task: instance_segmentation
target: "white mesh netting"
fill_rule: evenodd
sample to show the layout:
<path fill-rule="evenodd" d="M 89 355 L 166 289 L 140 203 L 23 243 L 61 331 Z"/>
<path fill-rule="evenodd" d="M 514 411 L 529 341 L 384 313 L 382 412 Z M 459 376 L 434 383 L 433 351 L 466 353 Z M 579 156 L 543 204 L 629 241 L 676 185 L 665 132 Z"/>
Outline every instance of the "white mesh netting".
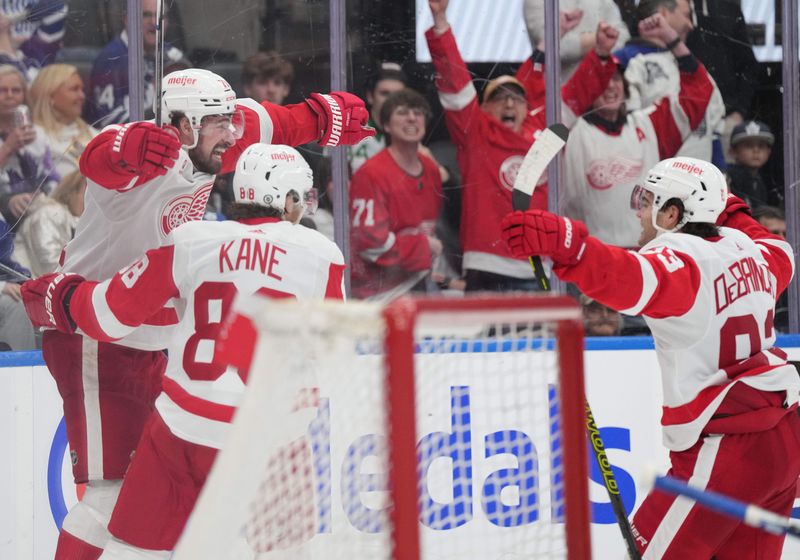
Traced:
<path fill-rule="evenodd" d="M 219 458 L 177 554 L 176 559 L 392 559 L 387 425 L 382 308 L 368 304 L 312 305 L 280 303 L 259 315 L 261 335 L 247 396 L 237 416 L 231 441 Z M 401 488 L 405 492 L 418 492 L 421 559 L 469 559 L 566 558 L 556 357 L 549 323 L 495 324 L 491 315 L 450 313 L 443 321 L 437 316 L 429 329 L 423 314 L 415 334 L 417 353 L 415 358 L 418 488 Z"/>
<path fill-rule="evenodd" d="M 451 340 L 439 336 L 422 341 L 416 360 L 416 399 L 420 490 L 422 559 L 564 558 L 563 499 L 561 488 L 561 449 L 558 438 L 555 354 L 548 347 L 547 340 L 552 334 L 546 324 L 531 324 L 521 331 L 518 326 L 486 324 L 474 338 L 463 340 L 460 336 Z"/>

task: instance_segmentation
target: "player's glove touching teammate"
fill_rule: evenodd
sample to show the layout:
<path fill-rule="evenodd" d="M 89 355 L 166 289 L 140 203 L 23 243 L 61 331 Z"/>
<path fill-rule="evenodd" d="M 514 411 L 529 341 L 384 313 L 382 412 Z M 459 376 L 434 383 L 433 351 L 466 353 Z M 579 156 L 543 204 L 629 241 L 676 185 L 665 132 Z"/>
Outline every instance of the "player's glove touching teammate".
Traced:
<path fill-rule="evenodd" d="M 61 273 L 51 273 L 25 282 L 21 288 L 21 294 L 26 311 L 32 323 L 35 328 L 42 327 L 56 329 L 65 333 L 74 333 L 75 325 L 70 316 L 68 310 L 70 297 L 79 284 L 84 281 L 83 277 L 77 274 Z"/>
<path fill-rule="evenodd" d="M 161 128 L 152 123 L 146 122 L 134 122 L 122 126 L 116 135 L 111 153 L 111 159 L 112 163 L 131 173 L 150 178 L 167 174 L 168 170 L 174 166 L 177 160 L 181 146 L 176 130 L 171 127 Z"/>
<path fill-rule="evenodd" d="M 549 212 L 540 210 L 516 211 L 506 216 L 501 223 L 502 237 L 515 257 L 549 256 L 556 265 L 572 265 L 577 263 L 582 255 L 588 231 L 583 222 L 559 216 Z"/>
<path fill-rule="evenodd" d="M 369 118 L 369 112 L 360 98 L 347 92 L 333 92 L 328 94 L 312 93 L 306 101 L 311 109 L 317 116 L 320 133 L 319 144 L 323 146 L 354 145 L 362 140 L 375 134 L 375 129 L 367 125 Z"/>

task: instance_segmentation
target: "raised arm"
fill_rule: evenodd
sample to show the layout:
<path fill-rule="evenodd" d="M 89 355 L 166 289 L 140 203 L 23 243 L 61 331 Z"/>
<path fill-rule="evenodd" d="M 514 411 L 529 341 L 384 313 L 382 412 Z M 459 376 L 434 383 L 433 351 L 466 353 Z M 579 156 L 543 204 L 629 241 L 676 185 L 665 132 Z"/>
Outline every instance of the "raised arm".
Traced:
<path fill-rule="evenodd" d="M 683 315 L 693 306 L 700 281 L 699 267 L 690 256 L 665 247 L 656 247 L 645 253 L 637 253 L 605 244 L 590 235 L 582 222 L 539 210 L 510 213 L 502 222 L 502 235 L 514 256 L 523 257 L 533 255 L 550 256 L 554 264 L 553 270 L 562 280 L 574 283 L 588 296 L 616 310 L 632 315 L 645 315 L 656 318 Z"/>
<path fill-rule="evenodd" d="M 665 159 L 674 156 L 687 137 L 702 121 L 714 91 L 715 87 L 703 65 L 694 57 L 677 33 L 660 14 L 655 14 L 640 22 L 640 30 L 664 43 L 676 58 L 680 74 L 680 91 L 663 98 L 648 110 L 657 135 L 660 158 Z"/>
<path fill-rule="evenodd" d="M 303 103 L 282 106 L 268 102 L 259 103 L 251 99 L 238 99 L 236 107 L 244 116 L 244 136 L 225 152 L 222 157 L 222 173 L 233 171 L 240 155 L 250 144 L 257 143 L 282 144 L 296 146 L 316 141 L 322 146 L 353 145 L 365 138 L 375 134 L 375 130 L 367 125 L 369 114 L 362 100 L 358 97 L 347 92 L 333 92 L 327 94 L 313 93 Z"/>
<path fill-rule="evenodd" d="M 465 64 L 460 54 L 446 15 L 448 0 L 428 0 L 435 24 L 425 34 L 437 74 L 436 83 L 440 101 L 445 111 L 446 123 L 452 139 L 457 146 L 467 145 L 480 134 L 480 129 L 485 121 L 482 114 L 477 97 L 477 93 Z"/>
<path fill-rule="evenodd" d="M 79 164 L 81 173 L 90 180 L 110 190 L 125 190 L 139 186 L 159 176 L 164 175 L 173 168 L 178 158 L 181 144 L 176 131 L 160 128 L 150 122 L 135 122 L 120 126 L 110 126 L 90 141 L 81 156 Z"/>
<path fill-rule="evenodd" d="M 592 41 L 593 47 L 585 56 L 581 65 L 577 71 L 582 77 L 566 83 L 562 86 L 562 98 L 567 109 L 574 114 L 567 116 L 567 121 L 572 121 L 586 110 L 605 87 L 616 66 L 612 64 L 605 69 L 610 53 L 619 36 L 617 30 L 603 22 L 599 23 Z M 526 98 L 530 107 L 535 108 L 543 106 L 545 102 L 544 51 L 544 40 L 536 41 L 532 54 L 517 71 L 516 78 L 525 85 Z M 582 17 L 582 10 L 560 13 L 560 30 L 562 38 L 579 23 Z M 593 51 L 598 57 L 591 57 Z"/>
<path fill-rule="evenodd" d="M 564 111 L 564 119 L 570 125 L 580 116 L 589 110 L 593 102 L 602 94 L 611 78 L 617 70 L 617 64 L 611 55 L 611 51 L 619 36 L 619 32 L 612 26 L 604 22 L 600 22 L 597 27 L 596 34 L 595 48 L 587 54 L 574 74 L 562 87 L 562 101 L 569 112 Z"/>

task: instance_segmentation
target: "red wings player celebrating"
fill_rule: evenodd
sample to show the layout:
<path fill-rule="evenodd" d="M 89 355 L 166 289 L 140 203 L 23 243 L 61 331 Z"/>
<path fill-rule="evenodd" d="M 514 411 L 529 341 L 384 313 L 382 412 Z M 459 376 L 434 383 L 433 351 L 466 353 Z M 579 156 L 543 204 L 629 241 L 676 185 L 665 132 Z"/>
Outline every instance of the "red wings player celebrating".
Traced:
<path fill-rule="evenodd" d="M 81 172 L 87 177 L 86 207 L 73 240 L 66 246 L 60 271 L 80 274 L 85 278 L 102 282 L 149 249 L 161 245 L 172 230 L 184 222 L 201 219 L 216 173 L 232 171 L 238 156 L 248 145 L 259 142 L 298 145 L 317 140 L 323 145 L 352 144 L 375 132 L 363 125 L 369 117 L 362 101 L 349 93 L 312 94 L 304 103 L 283 107 L 239 98 L 224 79 L 206 70 L 190 69 L 169 74 L 163 78 L 162 115 L 176 131 L 166 130 L 146 121 L 108 127 L 88 145 L 80 161 Z M 55 559 L 90 560 L 97 558 L 108 537 L 105 527 L 129 461 L 160 388 L 166 360 L 162 350 L 177 313 L 170 306 L 145 319 L 144 326 L 112 345 L 79 335 L 47 330 L 43 338 L 43 355 L 64 402 L 64 411 L 76 483 L 88 482 L 84 498 L 64 519 Z"/>
<path fill-rule="evenodd" d="M 786 363 L 786 354 L 775 346 L 773 321 L 776 298 L 785 289 L 794 271 L 793 249 L 780 237 L 772 234 L 750 217 L 748 208 L 739 198 L 728 196 L 724 175 L 712 164 L 691 158 L 666 159 L 652 168 L 633 199 L 642 228 L 639 252 L 609 246 L 588 235 L 585 224 L 538 210 L 512 213 L 503 220 L 503 237 L 515 255 L 549 255 L 554 261 L 554 272 L 565 281 L 576 283 L 586 295 L 627 314 L 644 316 L 653 334 L 662 375 L 664 405 L 661 419 L 665 445 L 670 449 L 671 475 L 699 487 L 736 497 L 786 516 L 790 513 L 800 472 L 800 420 L 797 409 L 800 380 L 794 367 Z M 666 494 L 651 493 L 640 506 L 633 521 L 637 544 L 645 559 L 728 558 L 779 559 L 784 537 L 765 533 Z"/>
<path fill-rule="evenodd" d="M 24 288 L 27 310 L 35 323 L 67 334 L 79 329 L 88 337 L 110 343 L 126 336 L 174 298 L 181 315 L 168 344 L 169 358 L 162 387 L 126 477 L 108 528 L 115 538 L 107 543 L 103 558 L 164 558 L 175 545 L 222 441 L 245 386 L 237 372 L 213 362 L 214 343 L 235 296 L 260 292 L 272 297 L 295 297 L 299 299 L 343 298 L 344 257 L 335 245 L 318 232 L 292 223 L 302 216 L 295 209 L 312 186 L 311 170 L 297 151 L 290 147 L 259 144 L 249 147 L 240 158 L 234 178 L 235 203 L 229 213 L 238 221 L 185 223 L 171 232 L 164 246 L 148 251 L 145 256 L 104 282 L 86 281 L 77 274 L 53 273 L 29 282 Z"/>

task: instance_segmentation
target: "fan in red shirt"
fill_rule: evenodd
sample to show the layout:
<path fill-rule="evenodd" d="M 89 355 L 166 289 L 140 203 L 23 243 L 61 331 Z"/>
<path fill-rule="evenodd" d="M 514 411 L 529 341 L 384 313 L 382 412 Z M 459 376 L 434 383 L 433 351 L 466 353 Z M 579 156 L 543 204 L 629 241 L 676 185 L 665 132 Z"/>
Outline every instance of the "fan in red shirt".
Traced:
<path fill-rule="evenodd" d="M 425 33 L 437 76 L 436 83 L 450 136 L 456 146 L 463 187 L 460 237 L 467 291 L 484 290 L 502 291 L 538 289 L 527 259 L 515 258 L 500 240 L 499 222 L 513 208 L 511 202 L 514 179 L 524 157 L 534 140 L 534 134 L 545 127 L 544 111 L 528 111 L 523 84 L 512 76 L 502 76 L 490 82 L 484 90 L 482 103 L 478 102 L 477 93 L 465 64 L 460 55 L 445 12 L 450 0 L 428 0 L 434 19 L 434 26 Z M 573 76 L 561 89 L 566 114 L 581 115 L 601 93 L 616 66 L 607 58 L 617 38 L 614 29 L 602 24 L 598 27 L 596 50 L 589 53 Z M 545 177 L 535 191 L 531 204 L 533 208 L 547 209 L 547 186 Z"/>
<path fill-rule="evenodd" d="M 353 176 L 350 188 L 351 218 L 351 238 L 354 257 L 352 263 L 351 286 L 354 297 L 382 300 L 392 299 L 410 291 L 424 291 L 435 260 L 442 254 L 442 243 L 435 235 L 435 227 L 442 205 L 442 184 L 437 163 L 419 150 L 426 131 L 426 121 L 430 114 L 428 103 L 420 94 L 410 89 L 404 89 L 390 95 L 382 105 L 380 121 L 390 141 L 389 146 L 367 161 Z"/>

